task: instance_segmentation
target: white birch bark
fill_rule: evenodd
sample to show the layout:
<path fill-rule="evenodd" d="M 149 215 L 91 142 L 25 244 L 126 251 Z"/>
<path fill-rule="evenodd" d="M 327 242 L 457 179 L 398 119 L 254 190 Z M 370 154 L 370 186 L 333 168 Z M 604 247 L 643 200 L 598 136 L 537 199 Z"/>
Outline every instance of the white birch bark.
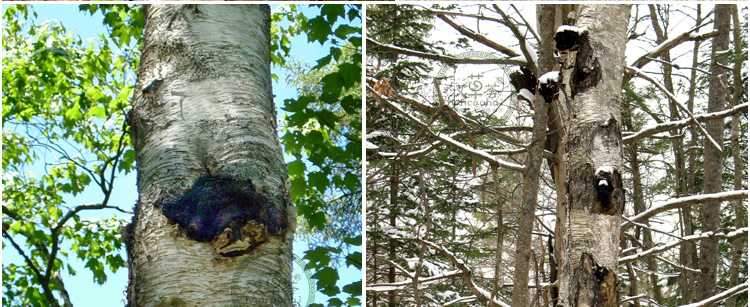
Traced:
<path fill-rule="evenodd" d="M 621 131 L 621 89 L 630 9 L 630 5 L 580 5 L 576 26 L 581 36 L 576 38 L 556 37 L 558 50 L 564 44 L 573 46 L 560 52 L 563 58 L 562 83 L 565 99 L 561 99 L 558 109 L 563 129 L 560 143 L 564 166 L 560 175 L 565 178 L 563 187 L 558 186 L 558 225 L 556 234 L 559 272 L 558 284 L 560 295 L 558 306 L 619 306 L 617 268 L 621 214 L 624 204 L 621 175 L 623 168 L 623 153 Z M 602 196 L 598 194 L 597 188 L 605 185 L 611 187 L 611 191 Z"/>
<path fill-rule="evenodd" d="M 129 244 L 131 278 L 128 289 L 129 306 L 290 306 L 292 302 L 291 267 L 293 222 L 294 214 L 286 203 L 286 171 L 276 134 L 274 106 L 272 100 L 270 65 L 270 9 L 264 5 L 147 5 L 145 11 L 144 42 L 133 109 L 129 119 L 137 156 L 139 202 Z M 277 208 L 288 217 L 285 228 L 292 229 L 278 234 L 264 233 L 260 245 L 247 249 L 239 256 L 223 256 L 216 247 L 217 241 L 199 242 L 192 239 L 161 212 L 160 207 L 166 200 L 181 195 L 200 177 L 205 175 L 222 176 L 251 181 L 258 192 L 266 198 L 265 206 Z"/>

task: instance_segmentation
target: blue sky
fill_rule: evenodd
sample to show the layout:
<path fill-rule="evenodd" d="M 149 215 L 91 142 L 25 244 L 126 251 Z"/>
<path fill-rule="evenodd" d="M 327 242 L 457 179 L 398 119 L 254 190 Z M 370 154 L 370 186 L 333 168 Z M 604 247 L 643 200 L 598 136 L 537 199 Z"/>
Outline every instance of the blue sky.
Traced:
<path fill-rule="evenodd" d="M 93 281 L 93 276 L 83 265 L 81 261 L 72 257 L 67 260 L 78 271 L 74 277 L 64 271 L 63 278 L 67 289 L 75 306 L 114 306 L 123 305 L 125 289 L 127 284 L 127 269 L 122 269 L 115 273 L 109 273 L 106 284 L 98 285 Z M 38 15 L 37 22 L 41 23 L 48 20 L 56 20 L 62 23 L 69 32 L 78 35 L 85 41 L 89 39 L 96 41 L 98 36 L 107 31 L 102 24 L 102 16 L 98 13 L 93 16 L 79 11 L 77 4 L 33 6 Z M 327 54 L 330 46 L 317 43 L 308 43 L 305 35 L 292 38 L 290 57 L 306 64 L 314 64 L 317 59 Z M 116 178 L 111 204 L 130 211 L 137 198 L 135 172 Z M 288 72 L 273 66 L 272 71 L 280 78 L 273 82 L 273 87 L 279 122 L 284 113 L 280 108 L 285 99 L 298 96 L 296 89 L 284 83 Z M 301 262 L 297 261 L 294 266 L 295 299 L 302 303 L 308 302 L 308 284 L 305 272 L 300 267 Z M 94 203 L 101 201 L 101 192 L 92 186 L 77 196 L 65 195 L 64 199 L 67 204 Z M 340 286 L 362 279 L 359 270 L 341 265 L 339 270 Z M 83 218 L 97 219 L 115 216 L 122 219 L 130 219 L 128 215 L 111 210 L 89 212 L 82 213 Z M 308 247 L 308 243 L 302 238 L 297 238 L 294 243 L 295 258 L 301 259 L 303 253 Z M 5 261 L 19 263 L 20 257 L 11 249 L 4 249 L 3 254 Z M 327 297 L 320 293 L 314 294 L 316 302 L 325 303 Z M 299 7 L 306 14 L 313 14 L 317 12 L 317 8 Z M 274 5 L 271 10 L 278 10 L 280 6 Z M 41 166 L 33 171 L 42 172 Z M 62 248 L 70 246 L 68 241 Z"/>

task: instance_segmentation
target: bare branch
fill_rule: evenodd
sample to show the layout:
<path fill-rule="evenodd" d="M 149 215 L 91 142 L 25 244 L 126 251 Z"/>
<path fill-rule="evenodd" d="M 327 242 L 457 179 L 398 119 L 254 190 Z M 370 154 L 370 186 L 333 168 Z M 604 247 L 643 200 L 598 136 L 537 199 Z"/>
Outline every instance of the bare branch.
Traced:
<path fill-rule="evenodd" d="M 638 68 L 641 68 L 663 53 L 687 41 L 701 41 L 712 37 L 718 35 L 718 31 L 713 31 L 700 34 L 694 32 L 704 25 L 701 25 L 665 41 L 657 46 L 652 50 L 643 55 L 634 61 L 631 66 Z M 626 72 L 625 78 L 628 79 L 632 76 L 632 72 Z"/>
<path fill-rule="evenodd" d="M 493 8 L 501 15 L 506 22 L 506 24 L 512 32 L 519 42 L 520 47 L 523 54 L 526 59 L 526 64 L 533 73 L 538 73 L 535 58 L 530 52 L 526 43 L 525 35 L 522 34 L 516 26 L 512 23 L 510 19 L 498 5 L 493 4 Z"/>
<path fill-rule="evenodd" d="M 454 254 L 438 244 L 424 240 L 418 240 L 440 252 L 450 259 L 453 264 L 460 270 L 463 272 L 463 277 L 467 287 L 469 287 L 476 296 L 483 298 L 483 300 L 489 302 L 492 306 L 509 307 L 511 306 L 499 300 L 492 299 L 490 292 L 482 288 L 474 282 L 472 276 L 473 274 L 470 268 L 461 260 L 457 258 Z"/>
<path fill-rule="evenodd" d="M 368 291 L 381 292 L 385 292 L 405 289 L 414 282 L 410 280 L 404 280 L 404 281 L 392 283 L 387 283 L 367 285 L 366 290 Z M 447 272 L 429 277 L 420 278 L 418 281 L 421 285 L 427 285 L 436 283 L 444 279 L 461 275 L 463 271 L 457 270 Z"/>
<path fill-rule="evenodd" d="M 747 292 L 748 288 L 748 283 L 743 283 L 703 300 L 699 302 L 694 303 L 680 306 L 681 307 L 697 307 L 706 306 L 716 302 L 723 301 L 736 295 L 741 294 Z"/>
<path fill-rule="evenodd" d="M 450 55 L 443 55 L 413 50 L 400 47 L 393 45 L 380 43 L 367 37 L 367 44 L 371 44 L 377 48 L 393 53 L 401 54 L 405 55 L 418 57 L 437 61 L 452 65 L 459 64 L 487 64 L 526 65 L 526 62 L 517 57 L 511 58 L 461 58 Z"/>
<path fill-rule="evenodd" d="M 748 228 L 742 228 L 729 232 L 723 232 L 719 231 L 713 232 L 708 232 L 682 237 L 682 240 L 678 240 L 667 244 L 660 244 L 647 250 L 639 252 L 638 253 L 622 257 L 618 259 L 619 264 L 624 264 L 653 254 L 660 253 L 678 246 L 685 241 L 690 241 L 708 238 L 732 238 L 743 235 L 747 235 L 748 231 Z"/>
<path fill-rule="evenodd" d="M 623 137 L 623 142 L 627 144 L 634 142 L 646 137 L 673 129 L 688 126 L 693 121 L 690 119 L 680 120 L 660 123 L 655 125 L 648 126 L 633 134 Z M 694 117 L 696 121 L 703 122 L 711 119 L 728 117 L 738 113 L 748 113 L 748 103 L 744 103 L 733 107 L 733 108 L 717 112 L 697 115 Z"/>
<path fill-rule="evenodd" d="M 668 201 L 661 205 L 653 207 L 641 213 L 629 218 L 629 220 L 636 222 L 642 222 L 659 213 L 696 204 L 703 204 L 707 202 L 715 202 L 735 200 L 747 200 L 748 194 L 748 190 L 736 190 L 732 191 L 722 192 L 717 193 L 696 195 L 678 198 Z M 624 228 L 632 225 L 630 222 L 626 222 L 621 225 Z"/>
<path fill-rule="evenodd" d="M 497 158 L 482 150 L 477 149 L 463 143 L 457 141 L 449 136 L 442 134 L 438 132 L 434 132 L 427 128 L 426 131 L 434 137 L 454 146 L 455 147 L 465 152 L 478 157 L 488 162 L 493 165 L 500 166 L 513 170 L 519 171 L 523 171 L 526 169 L 523 165 Z M 367 85 L 368 90 L 377 97 L 389 107 L 418 125 L 424 128 L 429 126 L 422 121 L 410 114 L 394 103 L 388 98 L 383 96 L 375 91 L 371 86 Z"/>
<path fill-rule="evenodd" d="M 663 92 L 684 112 L 686 113 L 691 120 L 699 129 L 699 130 L 710 142 L 719 152 L 723 152 L 721 147 L 710 135 L 705 129 L 702 125 L 700 125 L 688 108 L 681 104 L 673 94 L 669 91 L 660 83 L 643 72 L 639 69 L 634 67 L 626 67 L 625 70 L 630 71 L 634 73 L 640 77 L 652 83 Z"/>
<path fill-rule="evenodd" d="M 469 37 L 475 41 L 511 57 L 515 57 L 520 55 L 511 49 L 491 40 L 485 36 L 477 32 L 475 32 L 464 26 L 458 24 L 453 20 L 447 16 L 442 14 L 437 14 L 436 16 L 465 36 Z"/>

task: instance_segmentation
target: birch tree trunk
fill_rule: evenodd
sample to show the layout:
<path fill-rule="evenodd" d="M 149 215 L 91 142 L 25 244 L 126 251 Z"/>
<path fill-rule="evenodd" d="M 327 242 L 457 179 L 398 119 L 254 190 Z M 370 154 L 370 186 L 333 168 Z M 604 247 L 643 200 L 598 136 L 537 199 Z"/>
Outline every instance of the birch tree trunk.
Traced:
<path fill-rule="evenodd" d="M 621 131 L 621 86 L 630 9 L 630 5 L 580 5 L 576 27 L 567 31 L 559 30 L 555 36 L 557 49 L 562 53 L 561 85 L 564 98 L 559 99 L 558 111 L 563 124 L 557 156 L 563 159 L 561 169 L 564 182 L 556 181 L 558 193 L 558 206 L 556 234 L 559 272 L 558 284 L 560 295 L 558 306 L 619 306 L 617 271 L 621 215 L 624 204 L 621 175 L 623 167 L 623 153 Z"/>
<path fill-rule="evenodd" d="M 707 112 L 716 112 L 724 109 L 727 99 L 727 94 L 725 70 L 722 66 L 726 66 L 728 52 L 724 52 L 728 49 L 729 26 L 731 19 L 732 5 L 716 5 L 714 12 L 714 29 L 720 33 L 713 39 L 711 59 L 708 108 Z M 699 298 L 704 299 L 713 295 L 716 288 L 716 276 L 719 253 L 718 241 L 712 238 L 702 239 L 700 246 L 700 259 L 701 281 L 698 288 Z M 713 146 L 709 140 L 704 140 L 704 178 L 703 183 L 704 193 L 713 193 L 722 191 L 722 179 L 723 161 L 721 151 Z M 720 203 L 716 202 L 703 205 L 700 210 L 700 214 L 704 232 L 718 229 L 720 222 Z M 724 122 L 723 118 L 709 120 L 706 125 L 706 129 L 711 137 L 721 146 Z"/>
<path fill-rule="evenodd" d="M 131 306 L 292 306 L 291 264 L 294 213 L 287 203 L 286 171 L 276 134 L 275 109 L 272 100 L 270 65 L 270 10 L 266 5 L 146 5 L 144 39 L 136 93 L 129 119 L 137 160 L 139 199 L 127 239 L 130 271 L 127 302 Z"/>

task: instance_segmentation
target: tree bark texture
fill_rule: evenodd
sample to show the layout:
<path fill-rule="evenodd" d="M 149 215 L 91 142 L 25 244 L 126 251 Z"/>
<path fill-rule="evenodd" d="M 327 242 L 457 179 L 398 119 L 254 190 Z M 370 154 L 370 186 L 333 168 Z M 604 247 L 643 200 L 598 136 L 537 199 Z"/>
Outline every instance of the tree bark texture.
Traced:
<path fill-rule="evenodd" d="M 714 27 L 719 33 L 713 40 L 710 65 L 711 77 L 709 83 L 709 96 L 707 112 L 715 112 L 723 110 L 727 102 L 727 80 L 723 66 L 726 66 L 728 52 L 724 52 L 728 47 L 732 5 L 719 5 L 715 5 L 714 16 Z M 698 289 L 700 299 L 704 299 L 713 295 L 716 289 L 716 277 L 719 254 L 718 240 L 713 239 L 703 239 L 700 245 L 700 260 L 701 280 Z M 717 149 L 709 141 L 704 140 L 704 160 L 703 164 L 704 174 L 703 187 L 704 193 L 713 193 L 722 191 L 723 154 Z M 701 205 L 700 216 L 704 231 L 715 231 L 720 225 L 720 205 L 717 203 Z M 722 146 L 724 118 L 709 120 L 706 125 L 706 129 L 711 137 Z"/>
<path fill-rule="evenodd" d="M 270 9 L 264 5 L 192 5 L 149 5 L 145 7 L 144 41 L 133 108 L 129 116 L 132 136 L 137 155 L 137 174 L 139 198 L 133 223 L 129 227 L 128 249 L 130 272 L 128 302 L 130 306 L 292 306 L 291 264 L 294 212 L 287 200 L 285 165 L 276 133 L 275 108 L 272 100 L 270 62 Z"/>
<path fill-rule="evenodd" d="M 558 110 L 563 124 L 557 156 L 562 158 L 561 175 L 565 180 L 556 182 L 558 191 L 558 208 L 556 233 L 559 274 L 558 285 L 560 294 L 558 306 L 618 306 L 617 260 L 619 253 L 620 222 L 624 204 L 621 174 L 623 167 L 623 151 L 621 131 L 621 88 L 630 9 L 630 5 L 580 5 L 576 26 L 580 31 L 558 31 L 555 36 L 556 46 L 561 55 L 561 85 L 563 98 L 558 100 Z"/>

